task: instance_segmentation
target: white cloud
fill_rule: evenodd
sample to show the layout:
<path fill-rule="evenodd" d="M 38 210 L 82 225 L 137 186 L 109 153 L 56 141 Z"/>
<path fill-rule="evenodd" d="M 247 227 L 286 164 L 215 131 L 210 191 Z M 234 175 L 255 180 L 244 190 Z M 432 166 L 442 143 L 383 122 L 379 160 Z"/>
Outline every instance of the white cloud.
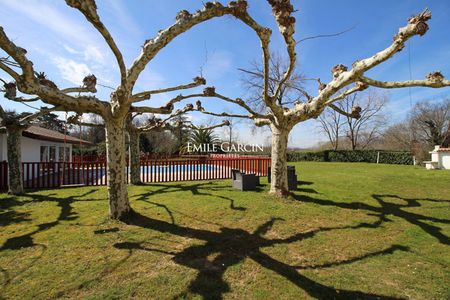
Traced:
<path fill-rule="evenodd" d="M 112 1 L 105 1 L 98 4 L 105 4 L 106 6 L 105 8 L 111 12 L 111 15 L 113 15 L 115 24 L 120 24 L 121 29 L 126 31 L 126 32 L 135 36 L 139 37 L 143 35 L 143 31 L 142 30 L 134 19 L 129 13 L 128 8 L 125 6 L 123 1 L 119 0 Z"/>
<path fill-rule="evenodd" d="M 83 48 L 83 50 L 78 50 L 66 44 L 63 44 L 64 49 L 69 53 L 72 54 L 77 55 L 81 57 L 86 61 L 91 61 L 95 63 L 102 64 L 105 62 L 105 57 L 104 55 L 98 47 L 92 46 L 88 46 Z"/>
<path fill-rule="evenodd" d="M 103 54 L 100 50 L 99 48 L 93 46 L 89 46 L 85 48 L 83 52 L 85 60 L 90 61 L 94 61 L 98 63 L 103 63 L 105 60 L 105 58 Z"/>
<path fill-rule="evenodd" d="M 94 34 L 94 32 L 87 22 L 81 22 L 81 15 L 80 17 L 80 22 L 69 14 L 69 8 L 65 5 L 60 8 L 56 5 L 50 3 L 50 2 L 30 0 L 23 0 L 19 1 L 0 1 L 2 6 L 7 9 L 12 13 L 25 18 L 43 26 L 49 30 L 70 41 L 75 44 L 87 45 L 91 45 L 99 42 L 99 40 Z M 20 22 L 20 17 L 16 19 Z"/>
<path fill-rule="evenodd" d="M 62 57 L 53 57 L 52 61 L 58 69 L 61 74 L 61 77 L 77 86 L 81 85 L 83 78 L 87 75 L 92 73 L 88 66 L 83 63 L 78 63 L 73 60 Z"/>
<path fill-rule="evenodd" d="M 81 51 L 78 51 L 71 47 L 65 44 L 63 44 L 64 49 L 68 52 L 72 54 L 76 54 L 78 55 L 82 53 Z"/>

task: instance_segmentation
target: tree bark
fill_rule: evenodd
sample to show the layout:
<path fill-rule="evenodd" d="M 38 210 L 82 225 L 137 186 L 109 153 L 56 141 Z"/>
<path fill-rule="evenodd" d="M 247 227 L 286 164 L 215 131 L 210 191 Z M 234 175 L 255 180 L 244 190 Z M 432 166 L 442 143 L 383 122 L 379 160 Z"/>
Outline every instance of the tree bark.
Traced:
<path fill-rule="evenodd" d="M 134 130 L 129 130 L 129 136 L 130 142 L 129 140 L 130 149 L 129 153 L 130 157 L 130 180 L 131 184 L 136 185 L 141 185 L 142 183 L 140 173 L 141 173 L 140 162 L 140 144 L 139 146 L 140 138 L 139 140 L 140 135 L 138 131 Z"/>
<path fill-rule="evenodd" d="M 131 211 L 131 209 L 128 198 L 126 178 L 126 161 L 125 134 L 124 123 L 116 120 L 105 120 L 106 136 L 107 160 L 107 166 L 109 207 L 110 218 L 122 220 L 126 218 Z"/>
<path fill-rule="evenodd" d="M 15 195 L 23 194 L 22 170 L 21 149 L 21 141 L 22 133 L 23 129 L 17 128 L 7 128 L 7 147 L 8 169 L 8 193 Z"/>
<path fill-rule="evenodd" d="M 285 196 L 289 195 L 288 187 L 287 170 L 287 152 L 288 138 L 290 130 L 289 128 L 282 127 L 278 127 L 274 125 L 271 125 L 272 134 L 271 165 L 271 182 L 270 193 L 279 196 Z"/>

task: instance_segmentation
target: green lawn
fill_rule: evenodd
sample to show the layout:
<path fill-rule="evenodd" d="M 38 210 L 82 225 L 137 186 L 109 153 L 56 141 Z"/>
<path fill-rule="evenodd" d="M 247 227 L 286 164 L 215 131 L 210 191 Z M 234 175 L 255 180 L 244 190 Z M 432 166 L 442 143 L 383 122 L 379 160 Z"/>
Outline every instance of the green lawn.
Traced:
<path fill-rule="evenodd" d="M 130 187 L 130 199 L 136 215 L 129 225 L 107 219 L 106 188 L 89 187 L 31 192 L 20 198 L 0 193 L 0 298 L 41 299 L 57 298 L 96 299 L 128 298 L 157 299 L 201 298 L 214 299 L 280 299 L 329 298 L 355 299 L 375 298 L 450 299 L 450 171 L 431 171 L 409 166 L 327 163 L 297 163 L 297 173 L 301 181 L 300 189 L 291 199 L 277 199 L 267 195 L 267 181 L 257 192 L 239 192 L 230 188 L 230 181 L 188 182 Z"/>

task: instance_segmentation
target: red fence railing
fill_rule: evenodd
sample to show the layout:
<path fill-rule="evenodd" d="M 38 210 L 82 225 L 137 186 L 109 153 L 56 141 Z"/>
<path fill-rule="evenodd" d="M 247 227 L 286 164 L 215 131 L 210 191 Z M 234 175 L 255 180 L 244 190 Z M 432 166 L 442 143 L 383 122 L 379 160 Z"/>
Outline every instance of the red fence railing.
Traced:
<path fill-rule="evenodd" d="M 224 158 L 170 159 L 141 161 L 140 171 L 141 181 L 145 183 L 202 180 L 226 179 L 231 178 L 231 169 L 238 169 L 243 172 L 250 173 L 254 173 L 259 176 L 267 176 L 270 163 L 270 157 L 254 157 Z M 107 184 L 106 162 L 24 162 L 22 165 L 22 173 L 24 188 L 38 189 L 41 188 L 53 188 L 68 185 L 81 185 L 98 186 Z M 7 190 L 7 163 L 4 162 L 0 164 L 0 189 Z M 126 179 L 129 183 L 129 168 L 127 165 L 126 170 L 127 177 Z"/>
<path fill-rule="evenodd" d="M 73 155 L 72 158 L 72 162 L 78 162 L 76 163 L 85 162 L 106 162 L 106 156 L 104 155 Z M 141 161 L 160 159 L 170 159 L 177 158 L 181 157 L 179 155 L 165 154 L 155 154 L 151 153 L 153 154 L 142 154 L 140 158 L 141 158 Z M 128 160 L 128 155 L 126 159 Z"/>
<path fill-rule="evenodd" d="M 141 181 L 146 183 L 155 182 L 189 181 L 196 180 L 226 179 L 231 178 L 231 169 L 237 169 L 246 173 L 254 173 L 259 176 L 267 176 L 270 163 L 270 158 L 254 158 L 256 157 L 248 158 L 242 157 L 240 158 L 214 158 L 192 159 L 153 160 L 141 162 Z"/>
<path fill-rule="evenodd" d="M 45 162 L 37 163 L 33 162 L 29 163 L 22 163 L 23 172 L 22 172 L 24 188 L 51 188 L 66 185 L 106 185 L 106 181 L 107 177 L 106 172 L 106 163 L 75 163 L 57 162 L 53 163 L 49 162 Z"/>

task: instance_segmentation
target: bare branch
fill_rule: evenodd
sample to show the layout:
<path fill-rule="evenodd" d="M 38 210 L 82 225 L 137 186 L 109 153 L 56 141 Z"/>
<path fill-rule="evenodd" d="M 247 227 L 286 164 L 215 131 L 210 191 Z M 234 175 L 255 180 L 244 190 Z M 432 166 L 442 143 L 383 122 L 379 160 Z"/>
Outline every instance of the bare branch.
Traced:
<path fill-rule="evenodd" d="M 354 107 L 350 113 L 343 110 L 333 104 L 329 104 L 328 106 L 338 113 L 347 117 L 352 118 L 358 119 L 361 117 L 360 112 L 361 112 L 361 108 L 359 107 Z"/>
<path fill-rule="evenodd" d="M 280 93 L 283 87 L 285 82 L 289 79 L 295 67 L 296 63 L 296 42 L 294 38 L 295 28 L 295 18 L 291 15 L 294 10 L 293 6 L 290 2 L 290 0 L 268 0 L 269 4 L 272 6 L 272 10 L 278 25 L 279 30 L 283 36 L 285 41 L 289 58 L 289 65 L 273 96 L 276 99 Z"/>
<path fill-rule="evenodd" d="M 228 120 L 224 120 L 222 123 L 205 127 L 201 126 L 197 126 L 193 124 L 184 124 L 181 126 L 188 128 L 190 128 L 196 130 L 200 129 L 205 130 L 213 130 L 213 129 L 222 127 L 226 126 L 230 126 L 230 121 Z"/>
<path fill-rule="evenodd" d="M 443 75 L 438 71 L 437 72 L 433 72 L 427 75 L 426 79 L 420 80 L 395 81 L 382 81 L 376 80 L 363 76 L 359 77 L 361 81 L 368 85 L 377 87 L 382 88 L 396 88 L 413 87 L 417 87 L 421 86 L 422 87 L 439 88 L 443 87 L 450 86 L 450 80 L 445 79 Z"/>
<path fill-rule="evenodd" d="M 45 74 L 41 73 L 36 77 L 32 62 L 25 57 L 26 50 L 15 45 L 8 37 L 5 33 L 2 27 L 0 27 L 0 47 L 16 61 L 22 70 L 22 75 L 17 78 L 16 81 L 17 89 L 23 93 L 31 95 L 37 95 L 43 101 L 50 104 L 63 107 L 68 111 L 80 111 L 96 113 L 105 116 L 110 106 L 108 102 L 101 101 L 95 97 L 91 96 L 82 96 L 74 97 L 60 91 L 53 82 L 45 78 Z M 15 95 L 10 94 L 12 100 L 17 100 Z"/>
<path fill-rule="evenodd" d="M 88 92 L 95 93 L 97 92 L 96 87 L 97 83 L 97 79 L 95 75 L 91 74 L 84 77 L 83 82 L 83 86 L 81 87 L 67 88 L 60 91 L 67 94 L 70 93 L 79 93 Z"/>
<path fill-rule="evenodd" d="M 126 68 L 121 51 L 120 51 L 115 42 L 113 38 L 108 30 L 101 21 L 99 16 L 97 12 L 97 8 L 95 0 L 86 0 L 82 1 L 78 0 L 66 0 L 67 5 L 80 11 L 86 18 L 98 31 L 103 37 L 115 56 L 120 70 L 121 76 L 121 85 L 125 86 L 127 82 L 127 73 Z"/>
<path fill-rule="evenodd" d="M 256 126 L 260 126 L 269 125 L 271 124 L 271 120 L 268 118 L 259 118 L 251 114 L 250 115 L 246 115 L 234 114 L 224 112 L 220 113 L 210 112 L 203 110 L 196 110 L 204 114 L 219 117 L 235 118 L 248 119 L 252 119 L 255 123 Z"/>
<path fill-rule="evenodd" d="M 131 113 L 130 116 L 130 121 L 132 122 L 136 117 L 141 116 L 144 114 L 142 113 L 133 113 L 135 114 Z"/>
<path fill-rule="evenodd" d="M 263 115 L 259 113 L 256 112 L 252 109 L 240 98 L 233 99 L 225 96 L 216 92 L 214 87 L 209 87 L 205 88 L 203 93 L 203 97 L 215 97 L 223 100 L 227 102 L 236 104 L 248 111 L 252 116 L 260 118 L 269 118 L 269 115 Z"/>
<path fill-rule="evenodd" d="M 10 67 L 0 60 L 0 69 L 1 69 L 7 73 L 13 78 L 17 81 L 19 78 L 19 74 L 12 69 Z"/>
<path fill-rule="evenodd" d="M 275 113 L 281 115 L 282 113 L 282 109 L 276 105 L 275 101 L 276 97 L 272 97 L 269 93 L 270 59 L 269 43 L 272 32 L 271 32 L 270 28 L 263 27 L 256 22 L 246 11 L 238 18 L 255 31 L 260 41 L 262 51 L 263 61 L 263 96 L 262 94 L 263 102 Z"/>
<path fill-rule="evenodd" d="M 143 113 L 149 113 L 166 114 L 170 114 L 173 110 L 174 108 L 173 103 L 181 101 L 181 100 L 193 97 L 198 97 L 202 95 L 203 94 L 194 94 L 196 95 L 192 95 L 184 96 L 180 95 L 168 102 L 166 105 L 159 108 L 149 107 L 141 107 L 131 106 L 130 108 L 130 112 Z M 194 108 L 192 104 L 187 104 L 185 108 L 187 111 L 192 110 Z"/>
<path fill-rule="evenodd" d="M 148 131 L 159 126 L 159 127 L 163 125 L 164 124 L 169 123 L 169 121 L 176 117 L 184 114 L 190 111 L 191 111 L 195 110 L 192 104 L 187 104 L 184 108 L 180 109 L 179 109 L 164 119 L 155 118 L 151 119 L 148 123 L 144 125 L 139 127 L 132 125 L 136 130 L 143 131 Z"/>
<path fill-rule="evenodd" d="M 246 1 L 241 0 L 231 3 L 226 7 L 217 2 L 213 3 L 209 2 L 205 4 L 204 8 L 192 14 L 185 10 L 178 13 L 175 23 L 169 27 L 159 32 L 157 36 L 152 39 L 145 41 L 141 54 L 136 58 L 128 72 L 128 81 L 130 85 L 133 85 L 136 81 L 139 75 L 144 69 L 150 60 L 154 58 L 159 52 L 162 49 L 174 39 L 194 26 L 201 23 L 216 17 L 219 17 L 227 14 L 236 16 L 237 17 L 246 11 Z"/>
<path fill-rule="evenodd" d="M 300 39 L 297 43 L 297 45 L 304 41 L 309 40 L 320 38 L 334 37 L 339 36 L 348 32 L 356 28 L 357 24 L 356 24 L 351 27 L 339 32 L 331 34 L 327 34 L 317 35 L 307 37 Z"/>
<path fill-rule="evenodd" d="M 416 16 L 409 19 L 407 25 L 399 29 L 399 31 L 394 37 L 393 43 L 388 47 L 372 56 L 362 60 L 354 62 L 350 71 L 348 71 L 346 66 L 340 65 L 336 65 L 332 70 L 334 79 L 322 88 L 319 93 L 309 104 L 307 110 L 323 109 L 324 104 L 333 102 L 333 100 L 329 101 L 330 97 L 348 85 L 354 82 L 360 81 L 365 72 L 387 60 L 403 49 L 407 40 L 416 35 L 424 35 L 428 29 L 427 21 L 431 18 L 431 12 L 426 9 L 423 12 Z M 295 109 L 289 112 L 289 115 L 299 114 L 300 112 Z M 447 81 L 443 81 L 441 84 L 445 84 Z M 434 86 L 438 86 L 437 82 Z M 300 109 L 304 109 L 302 106 Z"/>
<path fill-rule="evenodd" d="M 32 121 L 41 116 L 49 113 L 53 111 L 58 111 L 62 108 L 58 107 L 49 108 L 45 107 L 42 107 L 38 112 L 28 115 L 18 121 L 21 123 L 27 122 L 28 123 L 32 122 Z"/>
<path fill-rule="evenodd" d="M 359 82 L 352 88 L 346 90 L 336 97 L 328 100 L 328 101 L 324 104 L 329 105 L 336 101 L 341 100 L 350 95 L 356 92 L 365 90 L 365 89 L 369 86 L 363 83 Z"/>
<path fill-rule="evenodd" d="M 40 100 L 40 97 L 25 98 L 21 97 L 9 97 L 5 95 L 5 98 L 12 101 L 21 103 L 25 102 L 34 102 Z"/>
<path fill-rule="evenodd" d="M 23 74 L 24 80 L 28 81 L 32 81 L 34 78 L 34 71 L 32 63 L 27 59 L 25 55 L 27 52 L 25 49 L 18 47 L 8 38 L 3 29 L 3 27 L 0 27 L 0 47 L 16 61 L 19 65 L 22 70 Z M 18 82 L 19 76 L 14 77 Z M 6 70 L 2 66 L 2 69 Z M 9 71 L 8 74 L 13 75 L 9 73 Z"/>
<path fill-rule="evenodd" d="M 193 88 L 202 85 L 206 84 L 206 80 L 202 77 L 195 77 L 192 83 L 166 88 L 154 90 L 147 91 L 138 93 L 132 96 L 132 102 L 138 102 L 150 99 L 151 95 L 156 94 L 168 92 Z"/>
<path fill-rule="evenodd" d="M 199 112 L 203 113 L 204 114 L 219 117 L 239 118 L 251 119 L 252 117 L 251 115 L 247 115 L 233 114 L 227 113 L 225 112 L 219 113 L 204 111 L 199 110 Z"/>

